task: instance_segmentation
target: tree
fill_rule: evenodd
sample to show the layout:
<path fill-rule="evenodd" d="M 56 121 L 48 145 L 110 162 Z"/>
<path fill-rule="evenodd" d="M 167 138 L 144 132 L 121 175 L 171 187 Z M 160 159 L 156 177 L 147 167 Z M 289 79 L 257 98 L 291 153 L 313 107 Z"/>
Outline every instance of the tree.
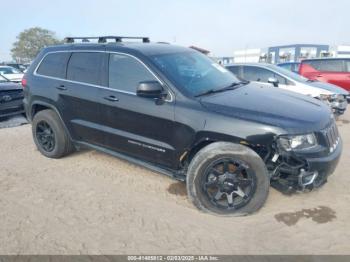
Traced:
<path fill-rule="evenodd" d="M 35 58 L 36 56 L 43 47 L 60 43 L 61 41 L 56 38 L 55 33 L 49 30 L 38 27 L 34 27 L 23 31 L 17 36 L 17 41 L 13 44 L 13 48 L 11 50 L 12 56 L 16 61 L 21 62 L 28 62 Z"/>

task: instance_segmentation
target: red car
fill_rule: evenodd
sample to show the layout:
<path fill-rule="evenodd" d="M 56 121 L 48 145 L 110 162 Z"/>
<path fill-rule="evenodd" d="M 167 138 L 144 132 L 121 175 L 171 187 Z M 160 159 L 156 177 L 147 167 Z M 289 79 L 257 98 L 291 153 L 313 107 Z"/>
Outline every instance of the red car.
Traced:
<path fill-rule="evenodd" d="M 299 70 L 299 74 L 300 74 L 309 79 L 318 81 L 331 83 L 341 87 L 350 92 L 350 59 L 338 58 L 324 58 L 322 59 L 307 59 L 302 61 Z"/>

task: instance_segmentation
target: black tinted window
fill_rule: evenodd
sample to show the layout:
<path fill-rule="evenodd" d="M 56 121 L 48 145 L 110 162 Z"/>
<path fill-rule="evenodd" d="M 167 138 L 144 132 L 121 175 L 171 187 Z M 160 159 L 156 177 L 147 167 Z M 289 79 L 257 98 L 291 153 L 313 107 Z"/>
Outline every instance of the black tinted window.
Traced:
<path fill-rule="evenodd" d="M 65 78 L 66 76 L 66 68 L 68 60 L 70 56 L 70 53 L 62 52 L 60 53 L 56 53 L 48 54 L 43 60 L 38 69 L 37 73 L 42 75 L 60 78 Z"/>
<path fill-rule="evenodd" d="M 67 75 L 67 79 L 75 81 L 81 82 L 98 85 L 102 85 L 102 80 L 103 76 L 102 74 L 104 53 L 97 53 L 89 52 L 81 53 L 74 53 L 73 52 L 68 64 Z"/>
<path fill-rule="evenodd" d="M 319 71 L 325 71 L 338 72 L 342 72 L 344 71 L 343 64 L 343 60 L 315 60 L 313 61 L 305 61 L 305 63 L 310 65 L 311 66 L 315 69 Z"/>
<path fill-rule="evenodd" d="M 156 80 L 156 78 L 150 73 L 148 69 L 138 61 L 134 58 L 124 55 L 115 54 L 111 54 L 109 62 L 109 87 L 116 89 L 127 91 L 135 93 L 139 82 L 146 81 Z"/>

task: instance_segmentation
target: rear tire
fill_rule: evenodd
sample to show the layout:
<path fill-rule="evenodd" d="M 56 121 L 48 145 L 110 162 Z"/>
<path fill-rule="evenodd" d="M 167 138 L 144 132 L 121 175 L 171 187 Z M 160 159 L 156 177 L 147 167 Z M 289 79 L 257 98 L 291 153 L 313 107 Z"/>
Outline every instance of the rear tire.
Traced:
<path fill-rule="evenodd" d="M 60 158 L 69 154 L 73 152 L 75 149 L 60 119 L 56 112 L 50 109 L 49 109 L 38 112 L 34 117 L 32 123 L 32 132 L 34 141 L 39 151 L 45 156 L 51 158 Z"/>
<path fill-rule="evenodd" d="M 269 191 L 270 181 L 266 167 L 263 161 L 254 151 L 247 147 L 242 145 L 225 142 L 215 142 L 201 149 L 193 158 L 189 166 L 186 179 L 188 196 L 194 205 L 201 210 L 218 215 L 233 216 L 241 216 L 253 213 L 261 208 L 266 201 Z"/>

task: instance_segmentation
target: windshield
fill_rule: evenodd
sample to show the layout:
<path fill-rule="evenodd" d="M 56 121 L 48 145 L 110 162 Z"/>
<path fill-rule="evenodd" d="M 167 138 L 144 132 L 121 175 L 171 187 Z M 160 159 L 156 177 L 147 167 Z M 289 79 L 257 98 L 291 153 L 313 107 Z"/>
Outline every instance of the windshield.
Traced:
<path fill-rule="evenodd" d="M 164 54 L 151 56 L 151 58 L 162 72 L 174 83 L 187 93 L 193 96 L 196 96 L 210 90 L 220 89 L 241 81 L 229 71 L 206 56 L 196 51 L 188 51 L 186 52 Z"/>
<path fill-rule="evenodd" d="M 18 70 L 14 68 L 10 67 L 0 67 L 0 74 L 20 74 L 22 73 Z"/>
<path fill-rule="evenodd" d="M 269 65 L 270 68 L 278 73 L 279 73 L 284 76 L 288 77 L 296 81 L 301 82 L 306 82 L 310 80 L 298 74 L 286 69 L 279 66 Z"/>

